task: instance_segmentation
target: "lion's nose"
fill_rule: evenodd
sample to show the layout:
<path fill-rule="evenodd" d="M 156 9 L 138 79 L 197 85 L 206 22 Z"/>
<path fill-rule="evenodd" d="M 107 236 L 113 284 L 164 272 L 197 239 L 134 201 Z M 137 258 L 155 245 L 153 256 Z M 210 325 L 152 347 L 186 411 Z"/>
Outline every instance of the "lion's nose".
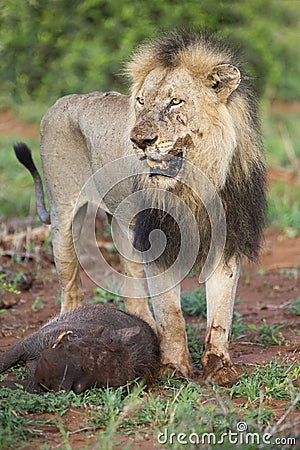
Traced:
<path fill-rule="evenodd" d="M 144 150 L 148 147 L 150 147 L 154 145 L 158 138 L 158 136 L 144 135 L 140 133 L 138 133 L 132 132 L 130 138 L 130 139 L 134 145 L 135 145 L 141 149 Z"/>

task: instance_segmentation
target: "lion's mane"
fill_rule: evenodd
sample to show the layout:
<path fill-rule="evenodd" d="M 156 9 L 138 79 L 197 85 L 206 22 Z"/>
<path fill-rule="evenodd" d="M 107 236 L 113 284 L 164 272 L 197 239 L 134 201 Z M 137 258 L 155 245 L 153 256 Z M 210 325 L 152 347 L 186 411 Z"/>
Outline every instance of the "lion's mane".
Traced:
<path fill-rule="evenodd" d="M 229 260 L 233 255 L 245 256 L 250 260 L 257 260 L 264 224 L 266 206 L 265 189 L 265 164 L 258 123 L 256 102 L 251 89 L 243 76 L 240 85 L 228 98 L 225 105 L 234 126 L 236 137 L 236 145 L 225 181 L 219 185 L 215 183 L 226 214 L 227 234 L 224 255 L 225 260 Z M 160 67 L 163 69 L 168 68 L 176 71 L 176 67 L 184 67 L 195 77 L 207 77 L 217 64 L 231 64 L 240 67 L 232 53 L 223 43 L 212 39 L 206 35 L 200 34 L 195 36 L 185 33 L 179 35 L 175 33 L 142 45 L 133 56 L 127 68 L 127 72 L 133 80 L 132 92 L 133 98 L 150 71 Z M 136 217 L 134 246 L 141 251 L 146 251 L 150 248 L 149 235 L 152 230 L 159 228 L 165 233 L 168 241 L 166 250 L 158 262 L 167 265 L 173 262 L 180 248 L 180 234 L 178 226 L 170 215 L 160 210 L 159 201 L 154 197 L 153 208 L 141 211 Z M 201 242 L 201 247 L 196 266 L 202 266 L 207 254 L 210 243 L 210 222 L 200 200 L 197 203 L 186 187 L 181 185 L 180 189 L 175 193 L 186 202 L 191 209 L 198 223 Z M 222 164 L 226 143 L 218 142 L 218 164 Z M 202 157 L 209 158 L 209 151 Z M 189 237 L 193 246 L 193 235 Z M 189 233 L 188 223 L 185 233 Z M 197 159 L 192 162 L 197 165 Z"/>

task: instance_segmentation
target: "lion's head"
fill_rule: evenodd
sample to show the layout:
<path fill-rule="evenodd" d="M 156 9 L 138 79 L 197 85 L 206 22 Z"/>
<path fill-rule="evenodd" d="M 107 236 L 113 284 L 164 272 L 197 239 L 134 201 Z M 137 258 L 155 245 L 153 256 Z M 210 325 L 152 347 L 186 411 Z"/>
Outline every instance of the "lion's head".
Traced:
<path fill-rule="evenodd" d="M 249 122 L 245 97 L 238 93 L 241 79 L 240 71 L 233 62 L 230 52 L 222 45 L 214 43 L 203 35 L 191 36 L 174 34 L 151 42 L 140 47 L 126 68 L 133 81 L 132 94 L 132 105 L 134 124 L 130 136 L 133 147 L 145 168 L 148 162 L 148 175 L 143 178 L 143 187 L 173 188 L 177 182 L 175 177 L 180 170 L 184 170 L 185 159 L 196 165 L 213 183 L 217 189 L 221 189 L 224 185 L 237 144 L 242 126 L 246 129 Z"/>
<path fill-rule="evenodd" d="M 140 47 L 126 68 L 132 80 L 131 112 L 128 122 L 131 128 L 130 136 L 133 148 L 138 156 L 139 173 L 135 181 L 135 188 L 142 191 L 140 210 L 135 222 L 135 247 L 141 251 L 147 251 L 151 243 L 149 237 L 153 230 L 161 229 L 167 237 L 167 248 L 160 260 L 167 266 L 173 263 L 180 245 L 180 233 L 176 227 L 176 218 L 186 216 L 182 204 L 187 205 L 196 219 L 200 234 L 201 246 L 196 264 L 201 267 L 209 250 L 211 223 L 203 207 L 208 183 L 201 185 L 201 179 L 209 180 L 220 198 L 225 211 L 227 232 L 224 256 L 227 261 L 234 255 L 245 255 L 252 260 L 257 257 L 264 222 L 265 200 L 265 172 L 263 151 L 256 116 L 256 103 L 251 92 L 240 72 L 230 50 L 222 43 L 213 40 L 205 35 L 174 34 L 153 41 Z M 188 217 L 182 229 L 186 237 L 190 235 L 193 246 L 194 236 Z M 184 184 L 191 174 L 192 184 Z"/>

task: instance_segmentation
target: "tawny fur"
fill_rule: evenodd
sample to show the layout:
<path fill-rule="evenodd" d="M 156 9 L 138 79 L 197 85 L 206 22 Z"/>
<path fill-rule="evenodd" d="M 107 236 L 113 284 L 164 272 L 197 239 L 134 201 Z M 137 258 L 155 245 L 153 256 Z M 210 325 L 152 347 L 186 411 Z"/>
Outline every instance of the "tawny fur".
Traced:
<path fill-rule="evenodd" d="M 187 173 L 188 162 L 197 167 L 208 180 L 221 201 L 225 212 L 227 233 L 224 252 L 219 260 L 218 270 L 210 274 L 206 279 L 210 310 L 206 346 L 203 362 L 206 375 L 222 381 L 222 369 L 231 366 L 228 345 L 240 260 L 243 255 L 254 261 L 257 257 L 263 230 L 266 204 L 265 193 L 265 163 L 256 114 L 256 104 L 241 67 L 233 53 L 223 44 L 203 34 L 171 33 L 140 47 L 127 66 L 126 72 L 132 81 L 131 96 L 126 96 L 116 93 L 96 93 L 67 96 L 58 100 L 47 112 L 41 124 L 41 152 L 44 178 L 51 212 L 52 240 L 57 270 L 61 280 L 63 296 L 62 312 L 77 307 L 83 298 L 77 260 L 72 233 L 72 219 L 78 211 L 83 210 L 88 199 L 80 195 L 86 183 L 101 167 L 105 171 L 93 188 L 96 193 L 109 181 L 113 187 L 100 206 L 112 216 L 118 205 L 136 190 L 144 189 L 140 198 L 140 211 L 132 222 L 136 249 L 143 251 L 149 249 L 149 234 L 157 228 L 165 232 L 168 242 L 165 253 L 155 262 L 145 266 L 150 292 L 157 292 L 154 288 L 155 275 L 162 273 L 160 265 L 169 266 L 177 256 L 181 240 L 176 218 L 183 216 L 184 234 L 193 249 L 195 245 L 195 233 L 178 202 L 167 197 L 168 192 L 186 203 L 196 220 L 201 242 L 195 266 L 200 268 L 205 260 L 210 242 L 211 228 L 202 200 L 211 197 L 205 188 L 198 190 L 198 196 L 180 182 Z M 176 274 L 169 274 L 166 280 L 170 289 L 152 297 L 155 316 L 155 323 L 146 302 L 147 292 L 141 295 L 142 300 L 129 296 L 124 300 L 128 311 L 140 315 L 158 332 L 162 364 L 176 368 L 184 375 L 192 373 L 182 314 L 179 307 L 179 289 L 172 284 Z M 143 278 L 143 272 L 127 256 L 126 271 L 134 278 Z M 34 175 L 29 156 L 21 160 L 33 174 L 41 194 L 40 180 Z M 169 169 L 178 166 L 178 175 L 168 176 L 174 172 L 159 172 L 166 164 Z M 109 171 L 110 163 L 121 158 L 121 163 Z M 212 369 L 207 362 L 217 359 L 219 364 Z M 39 216 L 43 219 L 46 215 L 40 201 Z M 165 211 L 159 209 L 175 211 L 175 220 Z M 121 157 L 132 155 L 129 164 Z M 78 238 L 79 225 L 75 231 L 75 242 Z M 219 336 L 216 330 L 223 329 L 224 333 Z M 22 152 L 28 151 L 21 145 Z"/>
<path fill-rule="evenodd" d="M 176 74 L 183 69 L 192 76 L 194 83 L 187 98 L 198 98 L 203 106 L 202 110 L 204 127 L 200 139 L 189 126 L 187 121 L 187 132 L 192 138 L 193 143 L 186 153 L 186 158 L 206 176 L 218 192 L 225 210 L 227 223 L 227 241 L 225 249 L 225 261 L 234 255 L 245 255 L 251 260 L 257 259 L 263 229 L 266 204 L 265 197 L 265 169 L 263 151 L 256 116 L 256 106 L 253 94 L 243 79 L 238 81 L 228 98 L 218 97 L 211 87 L 214 76 L 214 68 L 223 65 L 238 65 L 229 49 L 204 35 L 192 36 L 186 34 L 181 37 L 175 34 L 141 46 L 127 66 L 127 75 L 133 79 L 132 100 L 147 91 L 146 87 L 149 76 L 154 71 L 176 79 Z M 165 194 L 161 190 L 151 191 L 149 196 L 145 190 L 145 203 L 150 204 L 149 197 L 152 197 L 152 206 L 156 211 L 141 212 L 137 218 L 135 243 L 138 250 L 146 250 L 149 245 L 147 237 L 158 225 L 168 235 L 169 243 L 165 256 L 161 261 L 166 262 L 172 252 L 172 248 L 176 248 L 169 264 L 176 258 L 180 244 L 180 237 L 175 223 L 168 215 L 156 212 L 160 208 L 164 210 L 179 208 L 180 215 L 180 202 L 176 204 L 166 200 Z M 187 204 L 198 222 L 202 244 L 198 258 L 198 265 L 202 265 L 207 255 L 210 241 L 210 223 L 201 201 L 185 184 L 176 185 L 166 179 L 165 186 Z M 161 140 L 167 138 L 162 135 L 165 124 L 154 120 L 154 128 Z M 144 174 L 136 183 L 141 189 L 149 187 L 149 178 Z M 152 112 L 148 112 L 147 120 L 156 119 Z M 192 90 L 195 86 L 199 88 L 198 92 Z M 143 119 L 139 125 L 143 129 Z M 187 223 L 186 235 L 189 229 Z"/>

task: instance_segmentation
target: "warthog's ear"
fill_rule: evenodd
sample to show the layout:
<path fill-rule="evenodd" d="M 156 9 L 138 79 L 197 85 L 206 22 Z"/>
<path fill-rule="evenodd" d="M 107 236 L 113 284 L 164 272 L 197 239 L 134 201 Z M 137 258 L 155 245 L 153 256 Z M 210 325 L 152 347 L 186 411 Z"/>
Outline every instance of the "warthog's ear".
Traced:
<path fill-rule="evenodd" d="M 141 329 L 139 326 L 135 326 L 133 327 L 120 329 L 115 331 L 113 331 L 112 335 L 114 339 L 121 342 L 126 343 L 134 336 L 138 335 L 140 333 Z"/>
<path fill-rule="evenodd" d="M 218 96 L 221 102 L 225 102 L 229 96 L 239 85 L 241 80 L 241 76 L 240 72 L 238 68 L 230 64 L 220 64 L 215 67 L 212 71 L 207 78 L 207 85 L 214 89 Z"/>

